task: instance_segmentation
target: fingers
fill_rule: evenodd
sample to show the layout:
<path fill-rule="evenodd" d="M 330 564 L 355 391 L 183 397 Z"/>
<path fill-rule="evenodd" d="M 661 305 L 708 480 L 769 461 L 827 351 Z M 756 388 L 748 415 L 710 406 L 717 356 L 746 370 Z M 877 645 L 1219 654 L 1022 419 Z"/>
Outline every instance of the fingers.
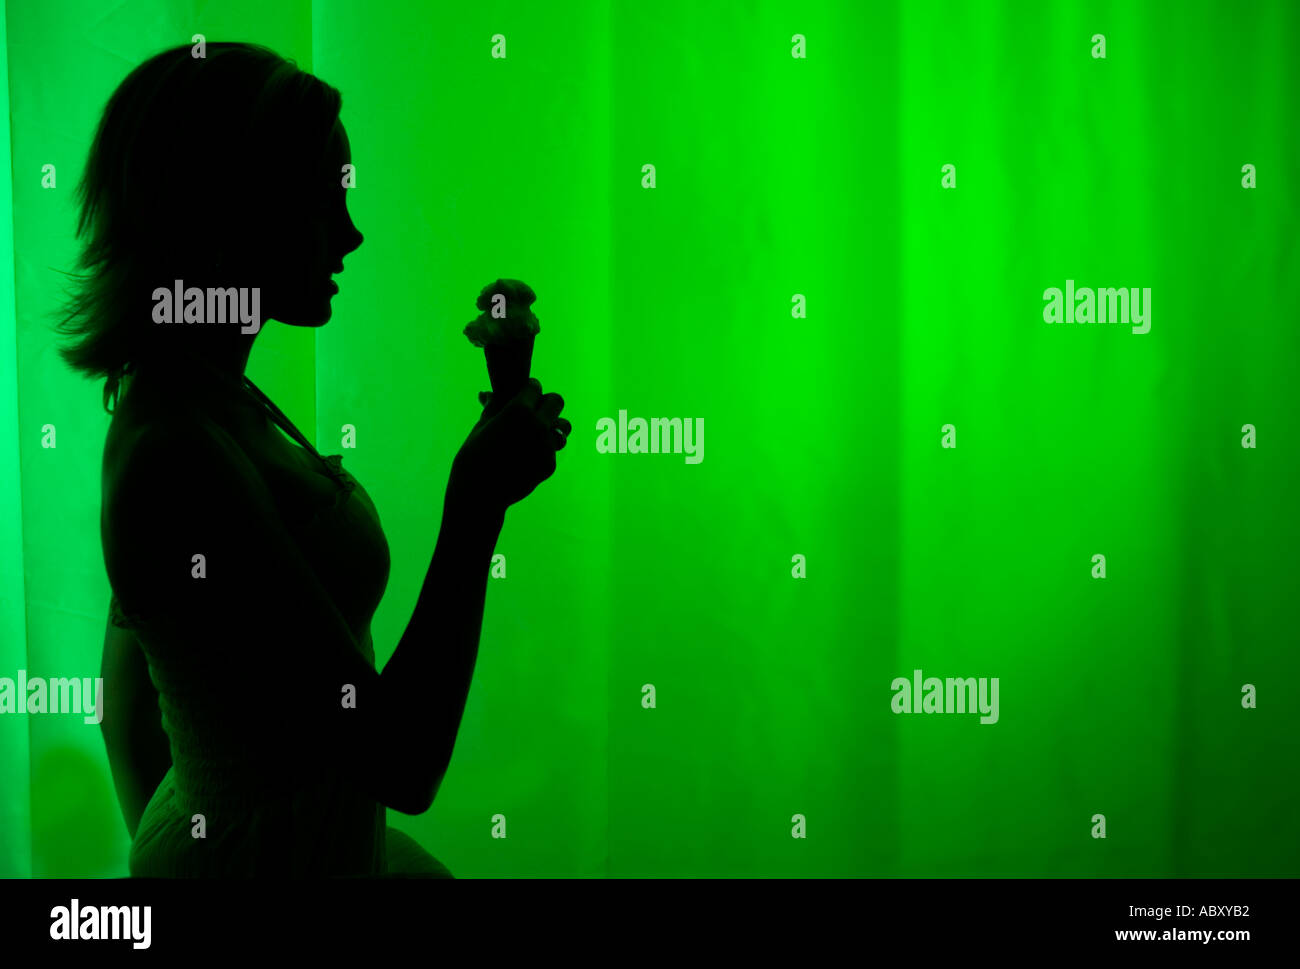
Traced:
<path fill-rule="evenodd" d="M 541 420 L 548 426 L 553 425 L 564 407 L 564 399 L 559 393 L 541 394 L 542 384 L 535 378 L 530 378 L 527 385 L 519 393 L 517 399 L 534 411 Z M 484 396 L 484 392 L 480 392 L 480 401 Z"/>
<path fill-rule="evenodd" d="M 525 386 L 519 393 L 522 395 L 527 395 L 531 398 L 535 395 L 540 397 L 542 393 L 542 386 L 539 380 L 535 378 L 530 378 Z M 488 406 L 495 395 L 490 391 L 479 391 L 477 395 L 479 403 L 484 406 Z"/>
<path fill-rule="evenodd" d="M 572 431 L 572 424 L 559 416 L 565 405 L 563 397 L 559 393 L 542 394 L 542 384 L 535 378 L 530 378 L 527 384 L 519 393 L 520 402 L 534 413 L 539 423 L 548 430 L 547 440 L 557 452 L 566 446 L 568 436 Z M 478 396 L 480 404 L 484 406 L 485 411 L 492 409 L 494 394 L 489 391 L 479 391 Z"/>
<path fill-rule="evenodd" d="M 557 393 L 550 393 L 542 396 L 537 407 L 537 414 L 549 424 L 554 422 L 558 417 L 564 406 L 563 397 Z"/>
<path fill-rule="evenodd" d="M 552 442 L 556 451 L 561 450 L 567 445 L 568 436 L 571 432 L 572 426 L 567 420 L 560 418 L 556 422 L 551 431 Z"/>
<path fill-rule="evenodd" d="M 564 406 L 563 397 L 555 392 L 541 396 L 536 409 L 537 418 L 547 429 L 547 440 L 556 453 L 567 445 L 567 438 L 572 429 L 571 423 L 565 419 L 558 417 Z"/>

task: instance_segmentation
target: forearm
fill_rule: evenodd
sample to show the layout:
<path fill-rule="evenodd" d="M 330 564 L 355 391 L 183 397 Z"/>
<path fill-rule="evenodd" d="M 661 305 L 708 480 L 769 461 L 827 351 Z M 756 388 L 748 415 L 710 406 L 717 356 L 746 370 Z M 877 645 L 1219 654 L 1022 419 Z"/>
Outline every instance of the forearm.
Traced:
<path fill-rule="evenodd" d="M 130 726 L 130 733 L 124 741 L 127 750 L 123 758 L 111 764 L 112 771 L 122 813 L 129 835 L 134 838 L 145 809 L 172 763 L 170 748 L 166 735 L 156 723 L 137 723 Z"/>
<path fill-rule="evenodd" d="M 390 738 L 394 749 L 414 750 L 439 778 L 450 760 L 468 696 L 477 657 L 491 558 L 504 521 L 504 511 L 490 511 L 448 489 L 440 533 L 413 615 L 399 644 L 382 673 L 386 701 L 397 714 L 389 722 L 403 723 L 416 735 Z"/>
<path fill-rule="evenodd" d="M 128 832 L 133 838 L 145 808 L 172 763 L 169 740 L 161 725 L 158 695 L 149 679 L 145 658 L 132 637 L 110 627 L 110 645 L 106 652 L 102 671 L 106 701 L 100 725 L 115 787 Z"/>

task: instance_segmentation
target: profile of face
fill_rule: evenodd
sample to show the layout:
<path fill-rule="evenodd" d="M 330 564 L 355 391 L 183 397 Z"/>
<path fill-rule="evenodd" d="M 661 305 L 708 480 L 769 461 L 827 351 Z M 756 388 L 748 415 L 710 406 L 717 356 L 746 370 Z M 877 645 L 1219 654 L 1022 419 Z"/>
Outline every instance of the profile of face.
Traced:
<path fill-rule="evenodd" d="M 301 184 L 290 187 L 281 200 L 282 204 L 249 242 L 253 276 L 261 287 L 261 317 L 296 326 L 321 326 L 332 317 L 332 297 L 340 290 L 331 277 L 343 271 L 343 257 L 357 249 L 364 239 L 348 214 L 344 167 L 351 164 L 350 143 L 342 123 L 336 120 L 321 158 L 303 174 Z"/>

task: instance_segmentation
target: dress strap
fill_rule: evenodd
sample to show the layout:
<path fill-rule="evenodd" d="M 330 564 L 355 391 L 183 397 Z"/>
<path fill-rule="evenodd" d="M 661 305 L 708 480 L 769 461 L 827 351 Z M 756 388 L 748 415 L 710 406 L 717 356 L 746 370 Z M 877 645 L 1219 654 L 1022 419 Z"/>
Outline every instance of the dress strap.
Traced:
<path fill-rule="evenodd" d="M 325 465 L 332 477 L 337 477 L 336 469 L 333 463 L 321 455 L 312 444 L 296 427 L 292 422 L 246 375 L 244 381 L 246 386 L 266 409 L 273 421 L 319 461 Z"/>

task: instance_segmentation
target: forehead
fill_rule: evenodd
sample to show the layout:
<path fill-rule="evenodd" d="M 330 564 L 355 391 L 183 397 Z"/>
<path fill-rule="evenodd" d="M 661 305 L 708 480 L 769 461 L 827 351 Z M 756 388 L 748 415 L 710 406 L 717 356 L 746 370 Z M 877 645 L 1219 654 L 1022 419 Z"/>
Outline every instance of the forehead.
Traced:
<path fill-rule="evenodd" d="M 350 143 L 345 129 L 340 119 L 336 119 L 327 140 L 326 153 L 331 161 L 337 160 L 347 162 L 350 158 Z"/>
<path fill-rule="evenodd" d="M 342 176 L 342 169 L 345 164 L 351 163 L 350 143 L 341 121 L 336 120 L 326 140 L 320 160 L 317 178 L 327 187 L 333 187 L 338 185 Z"/>

